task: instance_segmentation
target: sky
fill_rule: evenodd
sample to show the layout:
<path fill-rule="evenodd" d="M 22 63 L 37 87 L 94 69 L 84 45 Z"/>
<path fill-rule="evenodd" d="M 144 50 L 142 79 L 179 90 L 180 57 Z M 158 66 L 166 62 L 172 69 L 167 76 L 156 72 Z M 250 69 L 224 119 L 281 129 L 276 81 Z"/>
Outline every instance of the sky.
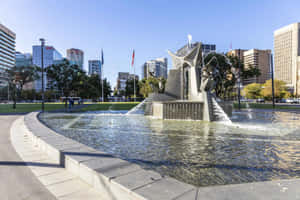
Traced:
<path fill-rule="evenodd" d="M 104 52 L 104 77 L 108 78 L 114 88 L 118 72 L 133 72 L 131 65 L 132 50 L 135 49 L 135 73 L 141 76 L 141 67 L 145 61 L 161 57 L 168 57 L 169 69 L 172 65 L 171 60 L 167 53 L 167 50 L 175 51 L 187 43 L 187 35 L 191 34 L 194 41 L 216 44 L 218 52 L 225 52 L 231 48 L 253 49 L 273 49 L 273 31 L 283 26 L 300 21 L 300 0 L 193 0 L 185 1 L 181 0 L 0 0 L 0 22 L 17 34 L 16 50 L 27 53 L 32 53 L 32 45 L 39 45 L 39 38 L 46 38 L 46 44 L 55 47 L 62 55 L 66 57 L 66 49 L 73 48 L 83 49 L 85 58 L 84 65 L 86 71 L 88 67 L 88 60 L 100 59 L 102 47 Z"/>

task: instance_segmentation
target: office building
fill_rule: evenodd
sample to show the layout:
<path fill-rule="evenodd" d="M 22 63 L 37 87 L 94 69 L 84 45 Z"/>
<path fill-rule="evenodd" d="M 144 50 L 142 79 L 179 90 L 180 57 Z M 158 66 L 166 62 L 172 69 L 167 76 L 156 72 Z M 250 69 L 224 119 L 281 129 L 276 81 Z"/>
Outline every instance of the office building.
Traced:
<path fill-rule="evenodd" d="M 210 53 L 215 53 L 216 51 L 216 45 L 214 44 L 201 44 L 202 51 L 204 55 L 206 55 Z"/>
<path fill-rule="evenodd" d="M 70 64 L 77 65 L 82 69 L 83 69 L 84 57 L 84 53 L 83 51 L 79 49 L 72 48 L 67 50 L 67 59 L 69 60 Z"/>
<path fill-rule="evenodd" d="M 244 51 L 243 56 L 244 66 L 245 70 L 251 66 L 256 68 L 260 70 L 261 75 L 260 76 L 256 76 L 248 79 L 242 80 L 244 86 L 245 85 L 252 83 L 258 83 L 262 84 L 264 83 L 271 78 L 271 62 L 270 64 L 271 58 L 271 50 L 266 50 L 250 49 L 252 50 Z"/>
<path fill-rule="evenodd" d="M 60 63 L 63 58 L 62 56 L 54 47 L 50 46 L 44 46 L 43 52 L 44 56 L 44 69 L 49 66 L 53 64 L 57 64 Z M 42 67 L 41 62 L 41 50 L 42 50 L 41 46 L 37 45 L 33 47 L 32 61 L 33 65 L 40 67 Z M 41 91 L 42 89 L 42 80 L 41 78 L 39 79 L 34 81 L 34 89 L 37 91 Z M 46 72 L 44 72 L 44 90 L 48 89 L 47 88 L 47 84 L 48 82 Z M 40 78 L 42 74 L 40 72 Z"/>
<path fill-rule="evenodd" d="M 300 23 L 295 23 L 283 27 L 279 29 L 274 31 L 274 75 L 275 79 L 284 81 L 293 93 L 298 96 L 300 93 L 300 79 L 299 81 L 300 75 Z"/>
<path fill-rule="evenodd" d="M 231 51 L 227 52 L 227 56 L 238 57 L 241 62 L 245 61 L 244 60 L 244 52 L 249 50 L 241 49 L 235 49 L 233 50 L 229 50 Z"/>
<path fill-rule="evenodd" d="M 124 93 L 126 89 L 126 84 L 127 80 L 133 79 L 135 78 L 138 82 L 139 78 L 138 76 L 133 74 L 129 74 L 128 72 L 119 72 L 118 74 L 116 90 L 118 95 L 122 95 L 126 94 Z"/>
<path fill-rule="evenodd" d="M 88 63 L 89 65 L 89 69 L 88 74 L 90 75 L 94 74 L 98 74 L 101 78 L 102 69 L 102 65 L 100 60 L 89 60 Z"/>
<path fill-rule="evenodd" d="M 142 67 L 142 78 L 146 78 L 146 79 L 151 76 L 157 78 L 162 77 L 166 79 L 167 79 L 168 67 L 167 58 L 156 58 L 158 59 L 148 61 L 144 63 L 144 64 Z"/>
<path fill-rule="evenodd" d="M 7 85 L 7 77 L 6 70 L 10 69 L 11 68 L 15 65 L 15 44 L 16 34 L 3 25 L 1 23 L 0 25 L 0 87 Z"/>
<path fill-rule="evenodd" d="M 30 66 L 34 65 L 32 63 L 32 55 L 30 53 L 26 53 L 16 52 L 15 56 L 16 62 L 16 67 L 26 66 Z"/>

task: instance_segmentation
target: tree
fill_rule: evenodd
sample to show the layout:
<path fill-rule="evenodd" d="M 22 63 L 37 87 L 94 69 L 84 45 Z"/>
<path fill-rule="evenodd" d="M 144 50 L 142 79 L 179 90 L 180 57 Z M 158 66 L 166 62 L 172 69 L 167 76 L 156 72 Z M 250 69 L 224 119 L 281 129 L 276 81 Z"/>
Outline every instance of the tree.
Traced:
<path fill-rule="evenodd" d="M 102 83 L 101 79 L 98 74 L 93 74 L 89 77 L 85 77 L 87 78 L 82 82 L 80 88 L 81 86 L 80 94 L 79 96 L 83 97 L 83 96 L 87 98 L 98 99 L 101 97 L 102 97 Z M 110 83 L 106 80 L 108 79 L 104 79 L 103 82 L 104 98 L 105 100 L 110 96 L 112 91 L 111 88 Z"/>
<path fill-rule="evenodd" d="M 251 83 L 253 84 L 248 84 L 248 85 L 244 87 L 243 92 L 246 98 L 250 99 L 254 99 L 261 98 L 262 85 L 257 83 Z"/>
<path fill-rule="evenodd" d="M 133 97 L 134 95 L 134 79 L 128 79 L 126 82 L 125 92 L 125 96 L 128 97 Z M 139 96 L 139 92 L 140 88 L 138 83 L 140 82 L 136 79 L 135 80 L 135 92 L 136 96 Z"/>
<path fill-rule="evenodd" d="M 213 53 L 209 54 L 205 57 L 204 62 L 206 64 L 209 62 L 217 69 L 218 73 L 216 73 L 213 77 L 216 83 L 214 90 L 215 93 L 217 97 L 221 98 L 225 98 L 229 96 L 229 93 L 233 91 L 235 85 L 237 80 L 237 78 L 234 72 L 234 67 L 233 63 L 231 66 L 230 58 L 229 60 L 225 55 L 217 53 Z"/>
<path fill-rule="evenodd" d="M 154 92 L 157 93 L 163 93 L 165 89 L 166 79 L 162 78 L 163 77 L 157 78 L 153 77 L 149 77 L 146 79 L 142 79 L 139 83 L 139 88 L 140 88 L 139 92 L 144 98 L 148 97 L 149 94 Z"/>
<path fill-rule="evenodd" d="M 17 84 L 19 88 L 20 92 L 22 92 L 24 85 L 35 80 L 39 79 L 39 76 L 40 68 L 36 66 L 22 66 L 18 67 L 14 66 L 14 67 L 8 70 L 9 81 L 14 84 Z"/>
<path fill-rule="evenodd" d="M 284 81 L 278 80 L 274 80 L 274 94 L 275 98 L 281 99 L 283 98 L 287 98 L 291 96 L 290 92 L 287 91 L 286 83 Z M 272 80 L 270 79 L 271 80 L 267 80 L 265 84 L 263 84 L 263 88 L 261 92 L 262 96 L 266 99 L 268 100 L 272 99 Z"/>
<path fill-rule="evenodd" d="M 23 66 L 17 67 L 15 66 L 8 70 L 7 69 L 8 79 L 8 86 L 11 92 L 11 96 L 14 103 L 13 102 L 13 106 L 14 110 L 16 107 L 16 103 L 18 98 L 21 94 L 23 90 L 23 88 L 25 84 L 33 81 L 38 79 L 39 78 L 39 74 L 38 73 L 40 70 L 41 69 L 36 66 Z"/>
<path fill-rule="evenodd" d="M 78 88 L 79 83 L 85 79 L 85 72 L 77 65 L 70 65 L 69 61 L 65 59 L 64 59 L 62 63 L 58 64 L 54 64 L 49 66 L 46 68 L 47 76 L 49 79 L 50 84 L 49 85 L 51 90 L 57 90 L 61 91 L 64 96 L 68 96 L 72 93 L 71 92 L 75 93 Z"/>
<path fill-rule="evenodd" d="M 250 66 L 249 65 L 246 69 L 244 66 L 243 62 L 240 61 L 238 57 L 234 56 L 230 56 L 228 57 L 225 55 L 217 53 L 209 53 L 204 59 L 204 63 L 206 64 L 211 61 L 211 64 L 217 69 L 218 73 L 215 74 L 214 79 L 216 81 L 216 85 L 214 91 L 217 97 L 225 99 L 225 98 L 232 97 L 236 88 L 236 86 L 238 78 L 239 70 L 240 72 L 241 79 L 245 79 L 260 75 L 260 70 L 257 68 Z M 212 58 L 216 58 L 214 59 L 212 61 Z"/>

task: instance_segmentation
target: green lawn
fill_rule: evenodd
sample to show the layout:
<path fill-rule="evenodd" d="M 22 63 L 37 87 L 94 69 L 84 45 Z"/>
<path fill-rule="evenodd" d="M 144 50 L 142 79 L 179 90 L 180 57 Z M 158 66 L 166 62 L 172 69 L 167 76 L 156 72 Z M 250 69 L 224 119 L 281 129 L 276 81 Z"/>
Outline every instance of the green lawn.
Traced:
<path fill-rule="evenodd" d="M 249 107 L 251 108 L 260 109 L 271 109 L 273 108 L 272 104 L 256 103 L 249 103 Z M 276 105 L 275 103 L 275 109 L 300 109 L 300 106 L 290 105 L 292 104 L 284 105 Z M 245 103 L 241 103 L 241 108 L 246 108 L 246 104 Z M 238 103 L 234 103 L 234 108 L 238 108 Z"/>
<path fill-rule="evenodd" d="M 41 103 L 19 103 L 16 105 L 16 109 L 13 109 L 13 105 L 11 104 L 0 104 L 0 113 L 20 113 L 36 111 L 41 110 Z M 57 104 L 50 103 L 46 103 L 45 106 L 45 111 L 51 111 L 64 108 L 64 104 L 56 103 Z"/>
<path fill-rule="evenodd" d="M 88 106 L 75 111 L 78 112 L 94 111 L 103 110 L 129 110 L 138 104 L 140 102 L 105 102 L 103 103 L 99 102 L 101 103 L 89 104 L 84 104 Z M 21 104 L 17 104 L 16 108 L 14 111 L 12 104 L 0 104 L 0 113 L 23 113 L 36 111 L 41 110 L 41 103 L 19 103 Z M 63 103 L 45 103 L 45 111 L 52 111 L 65 108 Z"/>
<path fill-rule="evenodd" d="M 140 103 L 138 102 L 114 102 L 116 103 L 108 102 L 103 102 L 105 103 L 100 103 L 88 105 L 89 106 L 80 109 L 75 112 L 79 112 L 92 111 L 105 110 L 129 110 L 138 104 Z"/>

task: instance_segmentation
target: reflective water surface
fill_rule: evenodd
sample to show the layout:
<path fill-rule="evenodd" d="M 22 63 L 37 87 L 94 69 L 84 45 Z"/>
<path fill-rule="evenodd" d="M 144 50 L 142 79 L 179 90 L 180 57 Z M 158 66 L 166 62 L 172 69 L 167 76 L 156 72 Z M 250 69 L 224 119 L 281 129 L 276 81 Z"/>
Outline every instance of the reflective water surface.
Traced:
<path fill-rule="evenodd" d="M 238 112 L 234 112 L 232 117 L 233 125 L 195 121 L 171 121 L 151 119 L 142 115 L 125 115 L 121 112 L 105 113 L 66 114 L 58 113 L 46 113 L 40 116 L 41 120 L 61 134 L 95 148 L 112 154 L 156 171 L 163 175 L 168 175 L 184 182 L 198 186 L 219 185 L 271 180 L 300 177 L 300 113 L 283 111 L 259 110 L 248 109 Z"/>

